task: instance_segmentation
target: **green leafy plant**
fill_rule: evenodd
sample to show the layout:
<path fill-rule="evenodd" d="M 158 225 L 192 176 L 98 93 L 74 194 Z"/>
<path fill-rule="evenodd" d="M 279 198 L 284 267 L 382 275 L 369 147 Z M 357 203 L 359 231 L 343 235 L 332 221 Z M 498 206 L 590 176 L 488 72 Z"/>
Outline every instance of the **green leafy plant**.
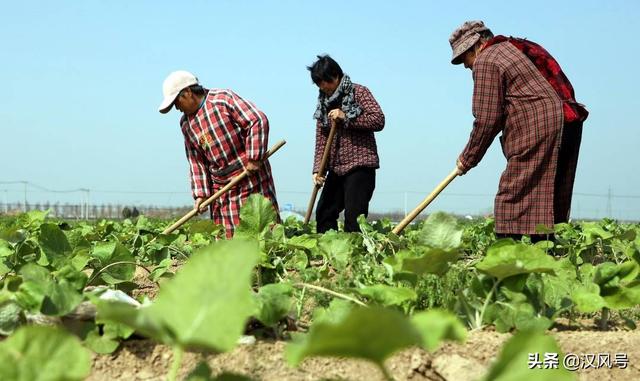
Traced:
<path fill-rule="evenodd" d="M 42 326 L 29 326 L 20 328 L 10 337 L 0 343 L 0 379 L 7 381 L 67 381 L 82 380 L 90 374 L 90 352 L 83 348 L 79 340 L 70 334 L 60 329 Z"/>

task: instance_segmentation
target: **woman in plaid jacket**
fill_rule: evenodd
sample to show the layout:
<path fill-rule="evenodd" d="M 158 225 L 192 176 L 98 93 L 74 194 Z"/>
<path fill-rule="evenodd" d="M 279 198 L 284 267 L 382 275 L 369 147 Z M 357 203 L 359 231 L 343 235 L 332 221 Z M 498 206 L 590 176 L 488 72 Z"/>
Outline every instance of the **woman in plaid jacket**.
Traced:
<path fill-rule="evenodd" d="M 338 230 L 337 220 L 340 213 L 344 210 L 345 223 L 344 230 L 348 232 L 360 232 L 357 217 L 361 215 L 368 216 L 368 208 L 375 186 L 375 171 L 379 166 L 379 160 L 374 132 L 381 131 L 385 123 L 385 117 L 379 105 L 367 87 L 352 83 L 348 75 L 344 74 L 337 62 L 327 55 L 318 56 L 318 60 L 308 68 L 313 82 L 319 89 L 318 103 L 314 115 L 316 122 L 316 140 L 312 181 L 317 185 L 324 185 L 316 210 L 317 232 L 322 233 L 331 229 Z M 326 173 L 319 173 L 320 163 L 332 122 L 337 124 L 337 132 L 331 146 L 329 160 Z"/>
<path fill-rule="evenodd" d="M 449 40 L 453 50 L 452 64 L 462 64 L 472 70 L 474 83 L 473 104 L 474 126 L 467 144 L 457 161 L 459 174 L 463 174 L 478 164 L 495 137 L 501 132 L 500 142 L 508 164 L 501 177 L 494 208 L 496 233 L 500 237 L 520 238 L 522 234 L 532 235 L 533 241 L 545 238 L 536 234 L 538 224 L 552 229 L 554 224 L 568 221 L 583 124 L 588 115 L 584 106 L 576 102 L 573 87 L 554 58 L 540 45 L 524 39 L 493 35 L 482 21 L 468 21 L 455 31 Z"/>

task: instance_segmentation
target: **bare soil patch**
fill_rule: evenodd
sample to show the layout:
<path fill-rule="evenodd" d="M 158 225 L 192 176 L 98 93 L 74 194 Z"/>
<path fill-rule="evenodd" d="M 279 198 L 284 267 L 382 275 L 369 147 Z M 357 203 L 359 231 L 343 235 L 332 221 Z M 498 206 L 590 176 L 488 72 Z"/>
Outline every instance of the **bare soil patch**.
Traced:
<path fill-rule="evenodd" d="M 184 355 L 180 374 L 183 378 L 201 361 L 206 361 L 215 374 L 230 372 L 249 376 L 256 380 L 352 380 L 383 381 L 382 374 L 375 366 L 363 361 L 329 358 L 306 359 L 299 368 L 291 368 L 284 359 L 285 341 L 258 340 L 255 344 L 241 345 L 231 352 L 223 354 L 188 352 Z M 457 381 L 472 380 L 481 377 L 498 355 L 502 345 L 511 335 L 488 331 L 471 332 L 465 344 L 447 343 L 432 354 L 419 349 L 410 349 L 397 353 L 387 362 L 387 366 L 396 380 L 434 381 L 453 380 Z M 617 353 L 626 353 L 629 361 L 627 369 L 589 369 L 577 371 L 579 381 L 640 380 L 640 331 L 561 331 L 550 333 L 557 339 L 564 353 L 586 354 L 609 353 L 613 357 Z M 121 348 L 112 355 L 95 355 L 93 359 L 93 370 L 88 380 L 94 381 L 111 380 L 164 380 L 174 356 L 170 348 L 147 340 L 130 340 L 123 343 Z M 521 366 L 528 366 L 526 357 Z"/>

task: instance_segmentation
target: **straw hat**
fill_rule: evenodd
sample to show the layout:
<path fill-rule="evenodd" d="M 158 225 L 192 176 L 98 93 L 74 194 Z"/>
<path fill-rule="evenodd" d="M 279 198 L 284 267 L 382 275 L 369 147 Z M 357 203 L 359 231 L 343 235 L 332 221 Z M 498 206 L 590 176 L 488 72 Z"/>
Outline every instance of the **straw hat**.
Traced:
<path fill-rule="evenodd" d="M 451 63 L 457 65 L 462 63 L 462 55 L 480 40 L 480 32 L 490 30 L 484 25 L 483 21 L 476 20 L 472 21 L 467 21 L 453 32 L 449 38 L 449 42 L 452 48 L 452 56 Z"/>

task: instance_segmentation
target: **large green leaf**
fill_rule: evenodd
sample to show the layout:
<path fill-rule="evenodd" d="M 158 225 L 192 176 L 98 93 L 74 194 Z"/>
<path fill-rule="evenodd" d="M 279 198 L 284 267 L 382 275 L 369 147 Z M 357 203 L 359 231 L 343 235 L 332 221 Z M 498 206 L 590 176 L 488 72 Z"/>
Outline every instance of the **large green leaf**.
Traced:
<path fill-rule="evenodd" d="M 458 249 L 460 247 L 463 230 L 458 226 L 458 222 L 456 218 L 443 212 L 436 212 L 438 213 L 431 214 L 424 223 L 422 228 L 418 236 L 419 242 L 427 246 L 434 248 L 438 248 L 447 251 Z"/>
<path fill-rule="evenodd" d="M 33 210 L 28 212 L 21 215 L 18 219 L 18 224 L 22 226 L 27 227 L 34 229 L 38 228 L 42 224 L 43 224 L 49 212 L 50 211 Z"/>
<path fill-rule="evenodd" d="M 598 285 L 593 283 L 583 285 L 580 285 L 575 288 L 571 294 L 571 298 L 578 311 L 584 313 L 590 313 L 598 311 L 607 305 L 600 294 L 600 289 Z"/>
<path fill-rule="evenodd" d="M 199 220 L 192 222 L 188 225 L 188 231 L 192 234 L 199 233 L 203 233 L 208 235 L 212 235 L 220 230 L 220 225 L 214 224 L 211 220 L 207 219 L 208 220 Z"/>
<path fill-rule="evenodd" d="M 72 249 L 64 233 L 57 225 L 49 223 L 45 223 L 40 226 L 39 244 L 47 260 L 40 264 L 44 265 L 53 264 L 64 259 L 71 254 Z"/>
<path fill-rule="evenodd" d="M 54 278 L 50 272 L 46 269 L 33 263 L 31 263 L 22 267 L 20 271 L 23 281 L 18 290 L 16 297 L 19 303 L 26 309 L 34 309 L 39 308 L 43 314 L 57 316 L 62 316 L 71 312 L 83 299 L 82 295 L 73 284 L 64 278 L 58 279 Z"/>
<path fill-rule="evenodd" d="M 568 301 L 573 290 L 580 285 L 579 281 L 577 279 L 575 264 L 574 266 L 567 257 L 558 261 L 558 268 L 555 270 L 555 274 L 551 274 L 545 273 L 540 275 L 544 288 L 542 292 L 543 294 L 543 302 L 557 310 L 568 304 Z"/>
<path fill-rule="evenodd" d="M 300 249 L 294 249 L 284 262 L 284 265 L 287 270 L 294 269 L 301 272 L 308 267 L 309 261 L 308 257 L 305 251 Z"/>
<path fill-rule="evenodd" d="M 585 236 L 585 241 L 587 245 L 590 245 L 598 240 L 598 239 L 605 240 L 612 238 L 614 235 L 610 232 L 606 231 L 599 223 L 595 222 L 582 222 L 582 229 Z"/>
<path fill-rule="evenodd" d="M 398 350 L 422 343 L 422 337 L 414 325 L 402 314 L 396 311 L 377 307 L 365 308 L 360 307 L 352 309 L 338 321 L 331 322 L 325 321 L 315 322 L 308 333 L 296 341 L 289 344 L 286 349 L 286 355 L 288 362 L 295 366 L 307 357 L 322 356 L 348 357 L 368 360 L 382 366 L 385 359 Z"/>
<path fill-rule="evenodd" d="M 0 303 L 0 335 L 9 335 L 19 326 L 21 317 L 21 312 L 22 310 L 19 305 L 15 301 L 11 300 L 7 300 Z"/>
<path fill-rule="evenodd" d="M 89 348 L 95 352 L 99 354 L 108 354 L 112 353 L 119 347 L 120 343 L 117 339 L 110 337 L 106 335 L 101 335 L 97 329 L 90 332 L 85 339 L 85 345 Z"/>
<path fill-rule="evenodd" d="M 11 247 L 9 242 L 3 239 L 0 239 L 0 258 L 2 258 L 10 256 L 14 253 L 14 249 Z"/>
<path fill-rule="evenodd" d="M 417 313 L 412 316 L 411 320 L 414 325 L 422 335 L 422 347 L 429 351 L 433 351 L 439 347 L 440 343 L 444 340 L 451 340 L 463 342 L 466 338 L 467 332 L 464 326 L 455 315 L 447 311 L 434 309 Z"/>
<path fill-rule="evenodd" d="M 603 294 L 607 294 L 608 289 L 615 289 L 615 288 L 626 284 L 635 280 L 640 272 L 640 265 L 634 261 L 629 261 L 619 264 L 608 262 L 603 263 L 597 266 L 593 281 L 600 286 L 603 291 Z"/>
<path fill-rule="evenodd" d="M 295 236 L 290 238 L 287 242 L 288 245 L 291 246 L 303 249 L 313 249 L 317 247 L 318 241 L 316 237 L 304 234 L 306 235 Z"/>
<path fill-rule="evenodd" d="M 640 304 L 640 281 L 634 281 L 622 287 L 617 288 L 615 292 L 611 292 L 607 295 L 603 295 L 603 298 L 608 308 L 617 310 L 622 309 L 635 307 Z"/>
<path fill-rule="evenodd" d="M 313 320 L 314 324 L 321 322 L 338 323 L 344 319 L 350 312 L 353 309 L 354 305 L 352 302 L 337 298 L 332 300 L 327 308 L 316 308 L 313 313 Z"/>
<path fill-rule="evenodd" d="M 235 234 L 239 237 L 260 237 L 270 226 L 276 222 L 276 212 L 272 203 L 261 194 L 252 194 L 247 199 L 242 206 L 240 212 L 240 223 L 236 230 Z"/>
<path fill-rule="evenodd" d="M 497 278 L 501 280 L 515 275 L 536 272 L 544 272 L 553 273 L 558 267 L 557 262 L 543 251 L 537 247 L 515 242 L 507 239 L 498 241 L 489 248 L 486 257 L 476 265 L 477 269 Z"/>
<path fill-rule="evenodd" d="M 117 242 L 112 241 L 110 242 L 98 242 L 95 246 L 91 252 L 91 257 L 97 258 L 100 262 L 103 265 L 109 262 L 116 248 Z"/>
<path fill-rule="evenodd" d="M 405 303 L 417 300 L 417 293 L 411 289 L 403 287 L 395 287 L 382 284 L 377 284 L 375 285 L 369 286 L 362 288 L 356 290 L 359 294 L 368 297 L 376 303 L 385 307 L 392 306 L 401 306 Z"/>
<path fill-rule="evenodd" d="M 535 310 L 531 302 L 524 293 L 511 291 L 506 288 L 502 288 L 501 291 L 507 299 L 496 303 L 488 305 L 485 315 L 485 320 L 491 322 L 495 325 L 497 332 L 508 332 L 515 328 L 518 330 L 528 330 L 535 329 L 544 331 L 551 326 L 552 321 L 544 316 L 540 316 Z"/>
<path fill-rule="evenodd" d="M 419 247 L 414 249 L 415 253 L 404 250 L 397 254 L 400 265 L 399 271 L 406 271 L 421 275 L 426 273 L 440 275 L 444 274 L 449 268 L 450 263 L 457 261 L 459 254 L 457 250 L 447 251 L 439 248 Z"/>
<path fill-rule="evenodd" d="M 542 333 L 534 331 L 523 331 L 517 333 L 504 345 L 498 358 L 484 378 L 485 381 L 564 381 L 575 380 L 575 375 L 564 368 L 562 360 L 563 358 L 558 345 L 553 338 Z M 534 356 L 537 354 L 540 360 L 544 360 L 545 353 L 558 353 L 558 369 L 544 369 L 535 367 L 531 370 L 529 366 L 529 358 L 530 354 Z"/>
<path fill-rule="evenodd" d="M 116 284 L 131 281 L 135 275 L 135 265 L 130 263 L 125 263 L 115 264 L 119 262 L 135 262 L 135 258 L 127 247 L 118 242 L 106 242 L 104 243 L 98 243 L 91 252 L 91 256 L 98 259 L 100 264 L 96 270 L 97 271 L 108 266 L 110 266 L 100 274 L 100 278 L 108 284 Z"/>
<path fill-rule="evenodd" d="M 46 289 L 41 311 L 43 314 L 57 316 L 63 316 L 73 311 L 83 300 L 82 294 L 76 290 L 74 286 L 65 280 L 61 280 L 57 282 L 53 280 L 49 285 L 48 289 Z"/>
<path fill-rule="evenodd" d="M 19 243 L 24 241 L 28 236 L 26 231 L 18 226 L 14 226 L 0 231 L 0 239 L 2 239 L 13 244 Z"/>
<path fill-rule="evenodd" d="M 586 312 L 594 308 L 602 302 L 593 295 L 596 284 L 599 289 L 599 294 L 604 302 L 604 306 L 615 310 L 634 307 L 640 304 L 640 282 L 637 278 L 640 271 L 640 265 L 634 261 L 629 261 L 619 264 L 608 262 L 602 263 L 595 268 L 593 279 L 594 286 L 590 286 L 591 294 L 586 294 L 580 293 L 575 296 L 585 298 L 589 295 L 594 304 L 585 305 L 584 301 L 580 309 Z M 583 301 L 579 298 L 578 302 Z"/>
<path fill-rule="evenodd" d="M 90 352 L 83 348 L 78 339 L 62 330 L 55 328 L 43 326 L 26 326 L 18 330 L 11 336 L 0 344 L 0 378 L 4 381 L 65 381 L 82 380 L 90 374 Z"/>
<path fill-rule="evenodd" d="M 232 349 L 241 335 L 248 317 L 255 311 L 255 304 L 250 287 L 251 273 L 258 260 L 258 247 L 255 241 L 243 241 L 235 239 L 231 241 L 222 241 L 198 250 L 180 270 L 174 278 L 163 284 L 156 300 L 149 306 L 138 309 L 121 303 L 105 302 L 97 304 L 100 319 L 122 322 L 144 334 L 171 345 L 179 345 L 185 347 L 199 347 L 217 351 L 226 351 Z"/>
<path fill-rule="evenodd" d="M 255 295 L 257 303 L 257 311 L 256 318 L 266 326 L 274 326 L 284 317 L 288 314 L 292 306 L 293 300 L 293 288 L 291 285 L 284 283 L 280 283 L 276 284 L 269 284 L 261 287 Z"/>
<path fill-rule="evenodd" d="M 334 231 L 329 231 L 321 236 L 318 242 L 318 246 L 321 253 L 329 259 L 336 269 L 341 270 L 345 269 L 348 264 L 354 248 L 351 242 L 348 234 Z"/>

